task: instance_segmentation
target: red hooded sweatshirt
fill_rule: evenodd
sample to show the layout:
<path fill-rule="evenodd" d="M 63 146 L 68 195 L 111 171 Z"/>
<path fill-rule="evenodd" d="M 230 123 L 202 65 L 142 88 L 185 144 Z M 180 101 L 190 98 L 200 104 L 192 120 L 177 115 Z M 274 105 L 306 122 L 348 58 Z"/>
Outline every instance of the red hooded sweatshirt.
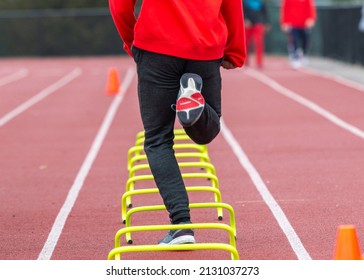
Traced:
<path fill-rule="evenodd" d="M 109 0 L 110 11 L 118 31 L 124 43 L 124 49 L 132 56 L 130 49 L 132 45 L 144 50 L 194 60 L 215 60 L 223 57 L 238 67 L 243 66 L 246 56 L 245 39 L 242 4 L 242 0 L 143 0 L 142 7 L 137 20 L 134 15 L 135 0 Z"/>
<path fill-rule="evenodd" d="M 281 24 L 286 24 L 296 28 L 305 28 L 305 23 L 307 19 L 311 19 L 316 20 L 316 10 L 314 0 L 282 0 L 281 13 Z"/>

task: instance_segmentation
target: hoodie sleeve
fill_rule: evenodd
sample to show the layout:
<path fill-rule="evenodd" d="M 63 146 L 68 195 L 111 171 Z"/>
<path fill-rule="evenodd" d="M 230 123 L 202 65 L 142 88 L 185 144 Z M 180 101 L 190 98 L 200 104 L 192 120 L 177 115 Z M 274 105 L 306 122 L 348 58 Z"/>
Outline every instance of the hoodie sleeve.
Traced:
<path fill-rule="evenodd" d="M 310 13 L 309 18 L 314 19 L 312 20 L 316 20 L 316 7 L 314 1 L 315 0 L 309 0 L 309 9 Z"/>
<path fill-rule="evenodd" d="M 228 32 L 228 36 L 224 52 L 224 58 L 232 63 L 237 67 L 243 67 L 246 57 L 246 53 L 245 34 L 244 30 L 243 9 L 241 0 L 224 0 L 221 7 L 221 12 L 223 16 L 227 26 Z"/>
<path fill-rule="evenodd" d="M 282 0 L 280 11 L 280 22 L 281 26 L 282 24 L 286 24 L 288 23 L 287 16 L 286 0 Z"/>
<path fill-rule="evenodd" d="M 120 36 L 124 43 L 124 48 L 127 53 L 132 56 L 131 50 L 131 46 L 133 42 L 134 38 L 134 28 L 136 20 L 134 13 L 134 9 L 136 0 L 109 0 L 109 6 L 110 12 L 117 30 Z"/>

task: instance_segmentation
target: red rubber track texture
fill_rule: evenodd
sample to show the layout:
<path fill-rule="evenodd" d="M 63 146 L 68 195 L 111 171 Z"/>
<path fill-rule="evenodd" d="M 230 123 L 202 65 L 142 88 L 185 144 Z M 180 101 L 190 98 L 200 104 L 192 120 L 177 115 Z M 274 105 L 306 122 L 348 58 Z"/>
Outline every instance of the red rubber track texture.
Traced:
<path fill-rule="evenodd" d="M 5 114 L 77 67 L 83 71 L 81 75 L 43 100 L 10 121 L 0 128 L 0 259 L 37 259 L 74 180 L 87 154 L 113 98 L 104 94 L 107 72 L 110 66 L 117 66 L 121 81 L 130 67 L 135 67 L 133 61 L 126 57 L 31 59 L 5 59 L 0 63 L 0 77 L 26 66 L 30 75 L 0 87 L 0 118 Z M 356 225 L 359 239 L 364 239 L 363 203 L 364 163 L 364 140 L 335 125 L 316 113 L 286 97 L 240 70 L 222 70 L 223 82 L 223 120 L 258 172 L 272 195 L 281 208 L 312 259 L 332 259 L 337 226 L 350 223 Z M 120 216 L 120 202 L 128 175 L 126 168 L 128 149 L 134 145 L 136 133 L 142 130 L 137 100 L 136 81 L 134 77 L 93 165 L 85 181 L 53 252 L 51 259 L 104 260 L 112 248 L 116 231 L 123 227 Z M 233 206 L 237 221 L 237 247 L 241 259 L 258 260 L 298 259 L 282 229 L 222 134 L 208 146 L 210 158 L 216 168 L 223 202 Z M 352 125 L 364 131 L 364 93 L 331 80 L 290 69 L 285 58 L 268 57 L 262 73 L 294 92 L 314 102 Z M 229 253 L 220 251 L 190 251 L 180 252 L 127 253 L 124 259 L 230 259 Z M 133 225 L 168 223 L 167 212 L 149 212 L 145 214 L 135 214 L 132 219 Z M 227 234 L 219 231 L 198 230 L 195 235 L 198 242 L 228 242 Z M 191 209 L 193 222 L 218 222 L 215 210 Z M 134 244 L 156 243 L 165 232 L 136 233 L 133 237 Z M 162 202 L 158 196 L 141 196 L 132 201 L 136 206 Z M 191 194 L 191 202 L 213 201 L 211 194 Z"/>

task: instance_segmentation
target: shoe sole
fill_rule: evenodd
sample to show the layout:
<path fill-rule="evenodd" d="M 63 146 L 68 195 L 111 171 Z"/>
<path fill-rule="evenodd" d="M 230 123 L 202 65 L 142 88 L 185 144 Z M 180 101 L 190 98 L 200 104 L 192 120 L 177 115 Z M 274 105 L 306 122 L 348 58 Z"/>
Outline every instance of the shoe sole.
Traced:
<path fill-rule="evenodd" d="M 177 115 L 178 119 L 182 126 L 187 127 L 189 127 L 193 125 L 198 121 L 202 114 L 204 109 L 204 106 L 202 105 L 197 106 L 199 107 L 195 107 L 190 109 L 186 109 L 179 111 L 177 111 Z"/>
<path fill-rule="evenodd" d="M 189 244 L 194 244 L 195 242 L 195 238 L 191 235 L 185 235 L 176 238 L 172 240 L 168 243 L 159 243 L 159 245 L 172 245 Z"/>
<path fill-rule="evenodd" d="M 193 77 L 195 85 L 197 92 L 188 97 L 181 96 L 177 101 L 176 108 L 176 112 L 180 123 L 185 127 L 189 127 L 195 124 L 201 116 L 203 112 L 205 104 L 204 98 L 200 92 L 202 88 L 202 81 L 201 77 L 195 74 L 189 73 L 183 75 L 180 82 L 183 88 L 188 88 L 188 80 Z"/>

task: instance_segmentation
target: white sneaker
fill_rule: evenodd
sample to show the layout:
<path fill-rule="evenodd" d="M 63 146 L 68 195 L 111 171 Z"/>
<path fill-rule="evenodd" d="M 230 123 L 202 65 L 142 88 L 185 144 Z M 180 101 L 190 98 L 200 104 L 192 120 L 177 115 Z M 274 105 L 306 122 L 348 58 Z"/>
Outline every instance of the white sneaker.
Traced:
<path fill-rule="evenodd" d="M 293 69 L 297 69 L 301 67 L 302 67 L 302 63 L 299 59 L 295 59 L 291 61 L 291 65 Z"/>

